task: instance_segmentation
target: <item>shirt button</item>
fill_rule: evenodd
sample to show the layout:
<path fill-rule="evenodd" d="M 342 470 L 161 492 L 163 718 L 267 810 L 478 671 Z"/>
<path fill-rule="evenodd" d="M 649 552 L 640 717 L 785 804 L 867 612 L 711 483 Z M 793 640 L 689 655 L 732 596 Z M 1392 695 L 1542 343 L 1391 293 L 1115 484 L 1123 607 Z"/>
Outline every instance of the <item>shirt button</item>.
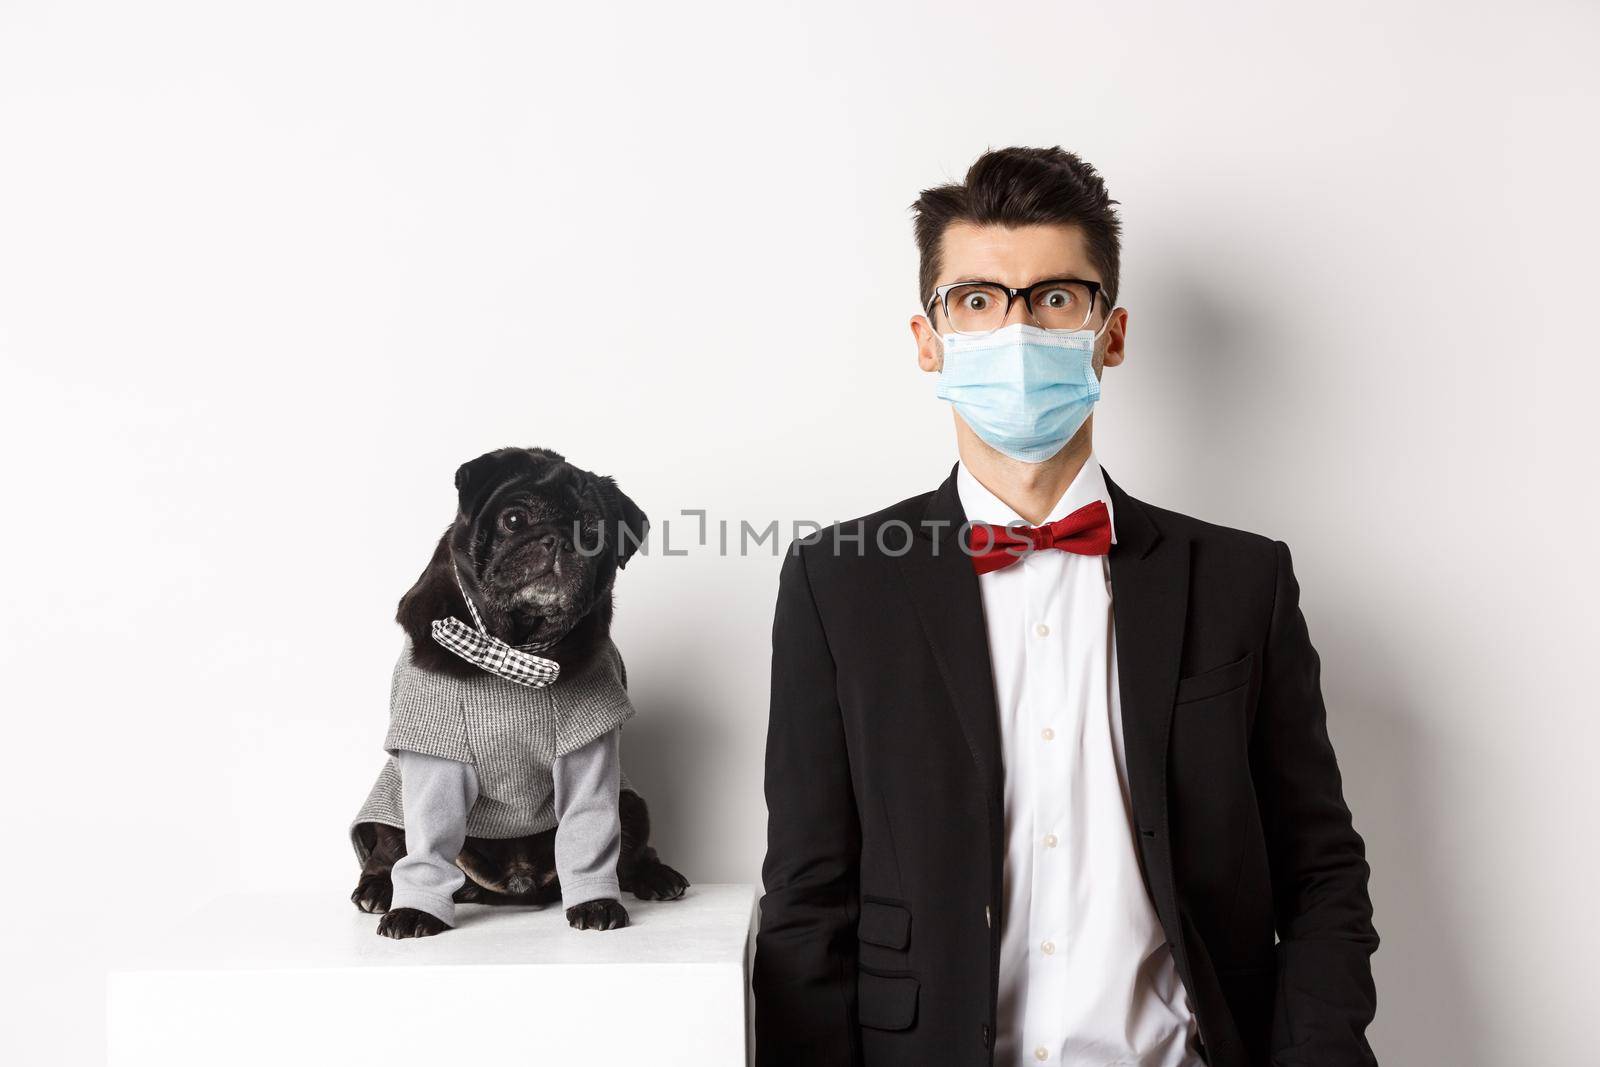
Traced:
<path fill-rule="evenodd" d="M 1044 740 L 1051 740 L 1055 735 L 1054 731 L 1051 727 L 1046 727 L 1041 730 L 1041 735 Z"/>
<path fill-rule="evenodd" d="M 1055 946 L 1053 941 L 1047 940 L 1042 943 L 1041 948 L 1043 952 L 1047 955 L 1053 954 L 1055 950 Z"/>
<path fill-rule="evenodd" d="M 1039 1046 L 1035 1048 L 1033 1055 L 1036 1060 L 1041 1061 L 1048 1059 L 1049 1055 L 1048 1049 L 1043 1046 Z"/>
<path fill-rule="evenodd" d="M 1046 847 L 1053 848 L 1057 845 L 1058 841 L 1057 835 L 1052 834 L 1046 834 L 1043 840 Z"/>
<path fill-rule="evenodd" d="M 1035 632 L 1040 637 L 1044 637 L 1049 635 L 1050 629 L 1048 625 L 1042 622 L 1035 625 Z"/>

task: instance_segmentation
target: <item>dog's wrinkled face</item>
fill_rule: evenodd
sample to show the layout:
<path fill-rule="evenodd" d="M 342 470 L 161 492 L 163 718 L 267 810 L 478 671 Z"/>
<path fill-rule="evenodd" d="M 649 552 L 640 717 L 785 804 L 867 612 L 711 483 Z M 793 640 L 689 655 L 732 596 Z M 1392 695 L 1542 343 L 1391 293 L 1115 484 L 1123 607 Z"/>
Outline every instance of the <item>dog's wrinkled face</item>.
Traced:
<path fill-rule="evenodd" d="M 546 450 L 515 448 L 489 453 L 462 466 L 456 476 L 460 508 L 449 538 L 451 558 L 492 633 L 515 644 L 553 644 L 571 631 L 603 600 L 608 606 L 615 575 L 642 543 L 649 523 L 640 509 L 616 487 L 615 482 L 568 464 L 560 454 Z"/>

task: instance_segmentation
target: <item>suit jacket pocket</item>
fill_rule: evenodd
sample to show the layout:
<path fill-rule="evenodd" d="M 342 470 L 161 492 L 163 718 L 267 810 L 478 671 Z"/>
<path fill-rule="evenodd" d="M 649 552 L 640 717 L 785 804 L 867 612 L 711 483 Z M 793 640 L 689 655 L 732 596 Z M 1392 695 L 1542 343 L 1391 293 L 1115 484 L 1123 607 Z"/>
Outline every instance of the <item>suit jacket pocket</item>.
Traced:
<path fill-rule="evenodd" d="M 1245 684 L 1250 680 L 1254 660 L 1253 652 L 1247 652 L 1242 658 L 1221 666 L 1179 679 L 1175 699 L 1175 704 L 1197 701 L 1222 694 Z"/>
<path fill-rule="evenodd" d="M 891 949 L 903 950 L 908 947 L 911 916 L 909 910 L 903 906 L 880 899 L 863 897 L 858 922 L 858 937 L 861 941 Z"/>
<path fill-rule="evenodd" d="M 861 968 L 858 972 L 857 1000 L 858 1004 L 858 1021 L 861 1026 L 884 1030 L 903 1030 L 912 1026 L 915 1021 L 919 990 L 919 980 L 908 975 L 888 975 Z"/>

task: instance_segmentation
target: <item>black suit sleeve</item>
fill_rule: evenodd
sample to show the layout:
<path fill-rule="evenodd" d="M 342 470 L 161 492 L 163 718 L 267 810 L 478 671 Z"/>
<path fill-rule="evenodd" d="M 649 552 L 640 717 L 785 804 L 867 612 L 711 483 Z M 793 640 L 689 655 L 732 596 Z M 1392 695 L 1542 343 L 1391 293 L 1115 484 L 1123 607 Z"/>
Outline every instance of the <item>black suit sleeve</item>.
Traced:
<path fill-rule="evenodd" d="M 1275 541 L 1277 568 L 1275 598 L 1265 649 L 1261 695 L 1252 741 L 1252 761 L 1270 857 L 1278 939 L 1278 971 L 1270 1062 L 1279 1067 L 1375 1067 L 1376 1061 L 1364 1034 L 1377 1009 L 1370 959 L 1378 944 L 1367 886 L 1369 871 L 1361 841 L 1342 796 L 1341 778 L 1326 727 L 1325 709 L 1320 689 L 1320 660 L 1309 638 L 1287 545 Z"/>
<path fill-rule="evenodd" d="M 805 560 L 792 545 L 782 569 L 773 633 L 770 717 L 766 744 L 765 793 L 768 810 L 768 846 L 762 870 L 764 887 L 753 969 L 757 1067 L 854 1065 L 861 1061 L 856 1016 L 856 917 L 858 908 L 860 831 L 835 683 L 835 666 L 812 592 Z"/>

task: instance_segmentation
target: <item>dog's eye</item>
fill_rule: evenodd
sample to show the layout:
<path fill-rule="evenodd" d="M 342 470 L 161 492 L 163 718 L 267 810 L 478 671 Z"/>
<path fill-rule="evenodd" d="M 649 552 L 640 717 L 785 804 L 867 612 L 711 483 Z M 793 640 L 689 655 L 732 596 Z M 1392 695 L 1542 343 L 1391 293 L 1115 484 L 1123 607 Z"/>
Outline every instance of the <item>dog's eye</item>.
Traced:
<path fill-rule="evenodd" d="M 507 533 L 515 533 L 527 528 L 531 520 L 530 514 L 524 508 L 509 508 L 500 514 L 500 525 Z"/>

